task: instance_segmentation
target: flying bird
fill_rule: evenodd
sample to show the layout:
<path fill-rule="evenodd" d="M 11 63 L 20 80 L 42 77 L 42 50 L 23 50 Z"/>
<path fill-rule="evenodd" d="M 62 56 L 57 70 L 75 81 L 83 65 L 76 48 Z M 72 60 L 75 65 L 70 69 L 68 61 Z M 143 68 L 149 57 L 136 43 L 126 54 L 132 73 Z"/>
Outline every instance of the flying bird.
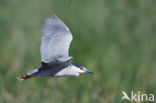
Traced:
<path fill-rule="evenodd" d="M 23 81 L 23 80 L 32 78 L 38 76 L 49 76 L 55 77 L 74 76 L 79 76 L 81 72 L 82 73 L 88 73 L 92 74 L 94 73 L 90 71 L 84 67 L 71 61 L 72 57 L 69 56 L 68 53 L 71 41 L 72 41 L 72 35 L 68 28 L 60 18 L 55 15 L 52 15 L 46 19 L 45 20 L 42 25 L 42 36 L 40 49 L 41 57 L 41 63 L 39 67 L 37 69 L 29 71 L 25 74 L 23 75 L 19 78 L 17 78 L 18 80 Z"/>

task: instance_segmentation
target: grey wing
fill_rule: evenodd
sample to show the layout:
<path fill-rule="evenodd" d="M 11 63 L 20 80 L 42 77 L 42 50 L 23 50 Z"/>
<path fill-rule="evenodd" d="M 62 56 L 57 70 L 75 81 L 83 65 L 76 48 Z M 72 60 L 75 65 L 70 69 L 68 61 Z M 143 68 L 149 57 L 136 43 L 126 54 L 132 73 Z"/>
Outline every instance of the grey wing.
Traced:
<path fill-rule="evenodd" d="M 67 26 L 55 15 L 52 15 L 44 21 L 42 27 L 42 35 L 43 33 L 42 37 L 40 49 L 41 55 L 41 60 L 46 63 L 48 63 L 54 61 L 66 61 L 72 58 L 68 56 L 68 52 L 70 44 L 72 40 L 72 35 L 69 30 Z"/>

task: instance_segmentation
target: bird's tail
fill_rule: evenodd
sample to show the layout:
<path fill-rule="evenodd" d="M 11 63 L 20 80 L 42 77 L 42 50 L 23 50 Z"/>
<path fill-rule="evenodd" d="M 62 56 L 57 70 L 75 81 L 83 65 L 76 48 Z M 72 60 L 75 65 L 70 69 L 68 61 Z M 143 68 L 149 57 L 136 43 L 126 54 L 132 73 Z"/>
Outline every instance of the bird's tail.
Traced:
<path fill-rule="evenodd" d="M 36 74 L 38 71 L 38 69 L 34 69 L 36 70 L 32 70 L 23 75 L 19 78 L 16 78 L 20 81 L 21 81 L 32 78 L 38 76 Z"/>

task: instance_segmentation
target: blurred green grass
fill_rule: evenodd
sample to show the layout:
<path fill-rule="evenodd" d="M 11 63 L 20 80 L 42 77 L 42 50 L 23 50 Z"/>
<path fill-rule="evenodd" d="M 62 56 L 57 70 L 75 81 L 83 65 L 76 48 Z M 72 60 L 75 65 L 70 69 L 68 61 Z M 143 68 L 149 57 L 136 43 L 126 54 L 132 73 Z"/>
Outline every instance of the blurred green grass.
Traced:
<path fill-rule="evenodd" d="M 120 103 L 123 90 L 129 93 L 132 91 L 140 91 L 144 93 L 151 93 L 156 94 L 156 18 L 156 2 L 153 0 L 112 0 L 114 1 L 106 0 L 24 0 L 1 0 L 0 3 L 0 77 L 0 103 Z M 80 77 L 55 78 L 43 77 L 36 78 L 22 82 L 17 81 L 16 77 L 29 70 L 37 68 L 40 64 L 40 54 L 39 50 L 41 35 L 40 31 L 43 20 L 53 13 L 60 17 L 68 26 L 74 37 L 70 49 L 70 55 L 74 57 L 73 61 L 82 65 L 95 72 L 95 75 L 82 74 Z"/>

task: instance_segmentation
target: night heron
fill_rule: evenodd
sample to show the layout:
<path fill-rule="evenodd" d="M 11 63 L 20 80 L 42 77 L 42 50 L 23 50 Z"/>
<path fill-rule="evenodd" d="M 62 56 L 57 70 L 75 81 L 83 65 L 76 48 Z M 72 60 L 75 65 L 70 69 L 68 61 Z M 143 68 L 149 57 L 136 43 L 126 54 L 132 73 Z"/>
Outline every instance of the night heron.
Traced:
<path fill-rule="evenodd" d="M 34 70 L 30 71 L 29 71 L 21 77 L 17 79 L 19 80 L 23 80 L 38 76 L 51 76 L 55 77 L 72 76 L 79 76 L 81 72 L 82 73 L 88 73 L 92 74 L 94 73 L 90 71 L 84 67 L 80 65 L 76 64 L 71 61 L 72 57 L 69 57 L 68 54 L 69 47 L 72 40 L 72 35 L 67 26 L 55 15 L 52 15 L 44 21 L 42 27 L 42 37 L 40 49 L 41 55 L 41 63 L 40 67 Z"/>

